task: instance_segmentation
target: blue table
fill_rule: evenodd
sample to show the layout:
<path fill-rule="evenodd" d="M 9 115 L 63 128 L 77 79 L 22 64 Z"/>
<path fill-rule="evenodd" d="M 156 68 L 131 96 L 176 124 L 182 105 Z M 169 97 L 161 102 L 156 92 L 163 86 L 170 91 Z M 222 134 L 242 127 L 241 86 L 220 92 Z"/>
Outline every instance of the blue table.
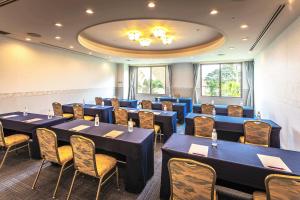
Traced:
<path fill-rule="evenodd" d="M 94 116 L 94 117 L 98 114 L 99 117 L 101 122 L 110 123 L 112 123 L 112 113 L 113 107 L 111 106 L 105 106 L 90 104 L 85 104 L 84 107 L 84 113 L 85 115 Z M 64 104 L 66 105 L 62 105 L 63 111 L 65 113 L 72 113 L 73 115 L 73 104 Z"/>
<path fill-rule="evenodd" d="M 185 103 L 173 103 L 173 111 L 177 112 L 177 115 L 178 123 L 183 124 L 185 121 L 185 117 L 187 113 L 186 110 L 187 110 L 186 105 Z M 152 102 L 152 109 L 155 110 L 163 110 L 162 107 L 162 106 L 161 102 Z"/>
<path fill-rule="evenodd" d="M 168 101 L 181 103 L 185 103 L 187 107 L 186 112 L 187 110 L 187 114 L 188 113 L 192 112 L 192 98 L 187 98 L 179 97 L 181 98 L 169 97 L 157 97 L 156 96 L 155 101 L 158 102 L 158 100 L 163 101 Z"/>
<path fill-rule="evenodd" d="M 216 113 L 218 115 L 228 115 L 227 106 L 229 105 L 215 105 Z M 243 117 L 252 118 L 254 118 L 254 109 L 251 107 L 247 106 L 243 106 L 244 114 L 243 112 Z M 196 104 L 194 105 L 193 106 L 193 113 L 201 113 L 201 104 Z"/>
<path fill-rule="evenodd" d="M 243 125 L 246 120 L 253 120 L 253 118 L 247 118 L 233 117 L 220 115 L 216 115 L 214 118 L 215 122 L 215 129 L 217 130 L 218 136 L 219 139 L 235 141 L 238 141 L 239 137 L 243 135 L 244 133 L 244 129 Z M 273 147 L 280 148 L 280 133 L 281 127 L 274 122 L 270 120 L 261 120 L 268 123 L 272 126 L 272 129 L 270 139 L 270 146 Z M 194 123 L 193 118 L 197 116 L 208 116 L 201 114 L 189 113 L 186 117 L 185 119 L 186 123 L 185 134 L 188 135 L 194 135 Z"/>
<path fill-rule="evenodd" d="M 121 99 L 120 100 L 119 98 L 120 107 L 126 107 L 133 108 L 137 108 L 137 106 L 138 100 Z M 113 105 L 111 103 L 112 98 L 104 98 L 103 100 L 105 105 L 109 106 Z"/>

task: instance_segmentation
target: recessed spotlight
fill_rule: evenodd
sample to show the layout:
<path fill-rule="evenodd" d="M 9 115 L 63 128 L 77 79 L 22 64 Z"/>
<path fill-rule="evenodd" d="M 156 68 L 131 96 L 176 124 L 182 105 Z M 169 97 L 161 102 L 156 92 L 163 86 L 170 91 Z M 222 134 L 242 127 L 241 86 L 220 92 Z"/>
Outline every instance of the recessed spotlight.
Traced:
<path fill-rule="evenodd" d="M 150 8 L 154 8 L 156 5 L 154 1 L 150 1 L 149 3 L 148 1 L 148 7 Z"/>
<path fill-rule="evenodd" d="M 92 55 L 92 52 L 87 53 L 90 55 Z"/>
<path fill-rule="evenodd" d="M 242 38 L 243 41 L 247 41 L 248 39 L 248 37 L 246 37 Z"/>
<path fill-rule="evenodd" d="M 88 14 L 94 14 L 94 11 L 91 9 L 87 9 L 86 12 Z"/>
<path fill-rule="evenodd" d="M 70 49 L 74 49 L 74 46 L 70 45 L 72 46 L 69 46 Z"/>
<path fill-rule="evenodd" d="M 54 26 L 60 27 L 64 26 L 60 23 L 58 22 L 54 24 L 56 25 Z"/>
<path fill-rule="evenodd" d="M 55 38 L 56 40 L 60 40 L 62 38 L 60 36 L 56 36 Z"/>
<path fill-rule="evenodd" d="M 212 10 L 211 10 L 210 14 L 213 15 L 214 15 L 218 14 L 218 10 L 214 9 Z"/>
<path fill-rule="evenodd" d="M 24 39 L 27 41 L 31 41 L 31 38 L 28 37 Z"/>
<path fill-rule="evenodd" d="M 236 49 L 233 47 L 229 47 L 230 50 Z"/>
<path fill-rule="evenodd" d="M 248 27 L 248 25 L 247 24 L 243 24 L 239 27 L 242 29 L 247 29 Z"/>

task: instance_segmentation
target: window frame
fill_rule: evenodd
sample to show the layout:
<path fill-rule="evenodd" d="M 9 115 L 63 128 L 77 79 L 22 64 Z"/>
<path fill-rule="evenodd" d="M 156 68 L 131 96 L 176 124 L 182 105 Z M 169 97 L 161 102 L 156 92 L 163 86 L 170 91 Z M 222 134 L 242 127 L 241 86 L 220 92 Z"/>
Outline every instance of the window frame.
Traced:
<path fill-rule="evenodd" d="M 166 69 L 167 71 L 167 66 L 165 65 L 159 65 L 157 66 L 138 66 L 137 69 L 136 86 L 137 90 L 136 88 L 136 94 L 147 95 L 166 95 L 166 88 L 167 84 L 166 83 L 167 76 L 166 72 L 167 73 Z M 165 77 L 164 84 L 165 88 L 164 89 L 165 92 L 163 93 L 157 94 L 153 94 L 152 91 L 152 68 L 156 68 L 157 67 L 163 67 L 165 72 Z M 139 74 L 138 72 L 139 68 L 150 68 L 150 92 L 148 93 L 139 93 L 138 90 L 138 78 Z"/>
<path fill-rule="evenodd" d="M 200 86 L 201 96 L 204 97 L 222 98 L 243 98 L 243 92 L 242 94 L 243 88 L 243 71 L 242 62 L 231 62 L 229 63 L 214 63 L 200 64 Z M 222 96 L 222 75 L 222 67 L 220 67 L 224 64 L 240 64 L 241 68 L 241 72 L 240 85 L 241 85 L 240 90 L 240 95 L 239 97 L 229 96 Z M 203 95 L 203 89 L 202 82 L 203 78 L 202 77 L 203 65 L 219 65 L 219 95 L 215 96 L 211 96 Z"/>

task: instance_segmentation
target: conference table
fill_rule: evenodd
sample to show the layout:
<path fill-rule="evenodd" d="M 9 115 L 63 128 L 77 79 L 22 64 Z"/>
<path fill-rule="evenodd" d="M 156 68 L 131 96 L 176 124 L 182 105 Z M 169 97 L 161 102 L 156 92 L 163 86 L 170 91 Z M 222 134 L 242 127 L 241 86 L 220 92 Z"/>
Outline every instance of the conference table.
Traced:
<path fill-rule="evenodd" d="M 185 121 L 185 117 L 187 113 L 187 111 L 186 113 L 187 108 L 185 103 L 173 103 L 173 107 L 172 105 L 173 111 L 177 112 L 177 115 L 178 123 L 183 124 Z M 152 102 L 152 109 L 155 110 L 163 110 L 162 105 L 162 103 L 160 102 Z"/>
<path fill-rule="evenodd" d="M 83 105 L 84 109 L 84 113 L 85 115 L 94 116 L 94 117 L 98 114 L 99 117 L 101 122 L 110 123 L 112 123 L 112 113 L 113 107 L 111 106 L 106 106 L 90 104 L 85 104 Z M 62 105 L 63 112 L 66 113 L 72 113 L 73 115 L 73 103 L 69 104 Z"/>
<path fill-rule="evenodd" d="M 167 141 L 170 136 L 177 131 L 176 122 L 176 112 L 169 111 L 153 110 L 142 109 L 128 108 L 123 108 L 126 109 L 128 112 L 128 118 L 133 120 L 135 122 L 138 127 L 139 125 L 139 119 L 138 112 L 141 111 L 146 111 L 153 112 L 154 114 L 154 118 L 155 124 L 161 125 L 160 126 L 163 136 L 163 142 Z M 114 111 L 113 114 L 113 118 L 115 118 L 114 115 Z"/>
<path fill-rule="evenodd" d="M 133 128 L 133 132 L 129 132 L 126 126 L 102 123 L 98 126 L 94 126 L 94 122 L 82 120 L 75 120 L 50 127 L 57 135 L 58 141 L 69 142 L 72 135 L 80 135 L 89 138 L 95 143 L 95 146 L 98 151 L 104 151 L 125 156 L 126 166 L 125 184 L 125 188 L 128 192 L 135 193 L 139 193 L 143 190 L 148 180 L 154 175 L 154 148 L 153 150 L 154 133 L 152 129 Z M 104 135 L 112 131 L 122 131 L 123 133 L 116 138 L 106 137 Z M 72 128 L 77 128 L 84 125 L 86 129 L 73 131 Z"/>
<path fill-rule="evenodd" d="M 126 107 L 133 108 L 137 108 L 138 100 L 121 99 L 118 99 L 119 101 L 120 107 Z M 108 106 L 109 106 L 113 105 L 111 103 L 112 98 L 103 98 L 104 104 Z"/>
<path fill-rule="evenodd" d="M 162 101 L 168 101 L 180 103 L 185 103 L 187 107 L 187 113 L 193 112 L 192 111 L 192 98 L 187 98 L 181 97 L 177 98 L 173 97 L 155 97 L 155 101 L 157 102 Z"/>
<path fill-rule="evenodd" d="M 215 122 L 215 128 L 218 134 L 218 138 L 221 139 L 225 140 L 238 141 L 239 137 L 243 135 L 244 135 L 244 129 L 243 125 L 245 121 L 250 120 L 255 120 L 252 118 L 246 118 L 234 117 L 219 115 L 212 116 L 208 115 L 192 113 L 190 113 L 186 116 L 185 121 L 186 121 L 185 134 L 188 135 L 194 135 L 194 117 L 199 116 L 209 116 L 214 118 Z M 272 128 L 270 138 L 270 146 L 273 147 L 280 148 L 280 133 L 281 127 L 274 122 L 270 120 L 267 120 L 263 119 L 262 121 L 266 122 L 270 124 Z"/>
<path fill-rule="evenodd" d="M 254 118 L 254 108 L 253 108 L 249 106 L 243 106 L 243 117 L 252 118 Z M 219 115 L 228 115 L 228 111 L 227 109 L 228 105 L 215 105 L 216 114 Z M 201 113 L 201 104 L 194 104 L 193 107 L 193 113 Z"/>
<path fill-rule="evenodd" d="M 24 117 L 22 112 L 12 112 L 10 113 L 0 114 L 0 120 L 2 123 L 6 135 L 17 133 L 22 133 L 28 135 L 32 140 L 32 142 L 30 146 L 32 158 L 39 159 L 41 158 L 40 153 L 40 152 L 36 131 L 37 128 L 50 128 L 48 127 L 58 124 L 63 123 L 67 120 L 65 118 L 53 116 L 51 119 L 48 119 L 48 115 L 29 113 L 25 116 Z"/>
<path fill-rule="evenodd" d="M 210 139 L 201 138 L 187 135 L 174 134 L 164 145 L 162 148 L 162 163 L 161 180 L 160 197 L 163 199 L 169 199 L 170 193 L 170 180 L 168 170 L 168 161 L 172 158 L 184 158 L 191 159 L 210 165 L 215 169 L 217 177 L 217 184 L 220 185 L 229 187 L 237 186 L 235 189 L 246 187 L 255 190 L 265 190 L 264 179 L 270 174 L 278 174 L 295 175 L 300 176 L 300 152 L 291 151 L 275 148 L 268 148 L 226 141 L 218 141 L 218 145 L 217 148 L 212 148 Z M 288 172 L 280 170 L 276 170 L 271 168 L 265 168 L 258 157 L 257 154 L 280 157 L 292 172 Z M 188 153 L 192 144 L 208 146 L 208 152 L 207 157 Z"/>

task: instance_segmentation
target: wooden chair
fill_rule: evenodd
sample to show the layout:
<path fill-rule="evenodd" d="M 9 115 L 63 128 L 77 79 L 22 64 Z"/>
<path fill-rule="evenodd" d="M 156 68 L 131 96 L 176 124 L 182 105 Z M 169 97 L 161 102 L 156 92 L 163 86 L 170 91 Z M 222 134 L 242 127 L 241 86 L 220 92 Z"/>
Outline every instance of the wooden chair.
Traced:
<path fill-rule="evenodd" d="M 228 112 L 228 116 L 237 117 L 243 117 L 243 107 L 238 105 L 229 105 L 227 108 Z"/>
<path fill-rule="evenodd" d="M 115 110 L 116 109 L 120 107 L 120 105 L 119 100 L 117 98 L 113 98 L 112 100 L 111 98 L 111 103 Z"/>
<path fill-rule="evenodd" d="M 75 116 L 73 114 L 69 113 L 63 113 L 62 105 L 60 103 L 56 102 L 54 102 L 53 104 L 52 102 L 53 111 L 55 116 L 59 116 L 64 118 L 67 119 L 71 119 Z"/>
<path fill-rule="evenodd" d="M 3 126 L 0 120 L 0 148 L 2 148 L 6 149 L 5 152 L 5 153 L 0 165 L 0 169 L 1 169 L 8 155 L 8 153 L 27 147 L 28 149 L 29 157 L 31 160 L 31 155 L 29 143 L 30 141 L 30 137 L 24 134 L 20 133 L 14 134 L 15 135 L 4 136 Z"/>
<path fill-rule="evenodd" d="M 203 116 L 197 116 L 193 119 L 194 121 L 194 134 L 196 137 L 200 137 L 211 138 L 214 126 L 214 119 L 209 117 Z"/>
<path fill-rule="evenodd" d="M 167 111 L 173 111 L 173 102 L 167 101 L 163 101 L 161 102 L 162 106 L 162 111 L 166 105 Z"/>
<path fill-rule="evenodd" d="M 73 150 L 74 162 L 75 172 L 73 177 L 72 182 L 68 195 L 67 199 L 71 199 L 70 198 L 75 180 L 78 174 L 82 173 L 99 179 L 99 182 L 96 196 L 96 200 L 99 199 L 101 187 L 104 184 L 114 175 L 116 175 L 117 187 L 119 190 L 119 186 L 117 161 L 115 158 L 102 154 L 95 154 L 95 145 L 93 141 L 87 138 L 77 135 L 73 135 L 70 139 L 71 145 Z"/>
<path fill-rule="evenodd" d="M 244 124 L 244 136 L 241 136 L 239 140 L 241 143 L 258 145 L 261 146 L 269 147 L 270 143 L 270 136 L 272 128 L 270 124 L 266 123 L 267 122 L 258 121 L 252 120 L 254 121 L 246 121 Z"/>
<path fill-rule="evenodd" d="M 152 102 L 149 100 L 142 100 L 141 104 L 143 109 L 150 109 L 151 111 L 152 107 Z"/>
<path fill-rule="evenodd" d="M 68 169 L 68 168 L 73 165 L 70 165 L 66 167 L 68 163 L 73 160 L 73 155 L 71 146 L 69 145 L 58 147 L 57 142 L 57 138 L 56 134 L 52 131 L 45 128 L 38 128 L 36 132 L 39 144 L 41 156 L 42 158 L 42 162 L 33 184 L 32 189 L 35 189 L 36 184 L 40 175 L 42 169 L 44 165 L 48 162 L 57 163 L 55 164 L 61 165 L 61 167 L 59 175 L 53 195 L 53 198 L 56 198 L 56 195 L 61 178 L 64 171 Z"/>
<path fill-rule="evenodd" d="M 93 121 L 94 119 L 94 117 L 92 116 L 84 115 L 84 109 L 82 105 L 80 104 L 75 104 L 73 105 L 74 117 L 76 119 L 83 119 L 89 121 Z"/>
<path fill-rule="evenodd" d="M 160 141 L 161 143 L 161 138 L 163 134 L 161 132 L 160 126 L 155 124 L 154 121 L 154 113 L 152 112 L 143 111 L 139 111 L 138 113 L 139 117 L 140 128 L 150 129 L 154 129 L 155 135 L 155 146 L 156 148 L 157 138 L 158 134 L 160 137 Z"/>
<path fill-rule="evenodd" d="M 170 200 L 215 200 L 217 199 L 215 187 L 216 177 L 216 173 L 214 169 L 210 166 L 193 160 L 187 159 L 173 158 L 169 160 L 168 165 L 170 180 L 171 191 Z"/>
<path fill-rule="evenodd" d="M 298 176 L 292 176 L 284 175 L 272 174 L 268 176 L 267 176 L 265 180 L 266 193 L 262 192 L 254 192 L 253 195 L 253 200 L 293 200 L 300 199 L 300 177 Z"/>
<path fill-rule="evenodd" d="M 211 104 L 202 104 L 201 107 L 201 113 L 204 114 L 212 115 L 213 113 L 214 108 L 215 110 L 215 106 Z"/>
<path fill-rule="evenodd" d="M 95 101 L 96 105 L 102 105 L 103 99 L 100 97 L 95 97 Z"/>

